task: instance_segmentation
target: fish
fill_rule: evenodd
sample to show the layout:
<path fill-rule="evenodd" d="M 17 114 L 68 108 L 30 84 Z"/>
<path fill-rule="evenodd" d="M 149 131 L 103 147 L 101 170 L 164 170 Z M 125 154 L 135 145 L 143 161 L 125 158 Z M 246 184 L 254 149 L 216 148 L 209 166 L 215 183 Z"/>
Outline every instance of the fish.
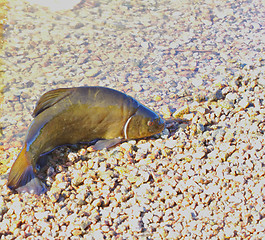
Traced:
<path fill-rule="evenodd" d="M 38 160 L 58 147 L 72 144 L 96 142 L 93 146 L 94 150 L 99 150 L 110 147 L 127 140 L 145 138 L 161 132 L 164 128 L 165 122 L 159 115 L 130 96 L 117 90 L 105 87 L 95 86 L 87 86 L 83 87 L 61 88 L 49 91 L 42 95 L 37 103 L 32 115 L 33 119 L 28 129 L 23 146 L 17 158 L 11 168 L 8 179 L 7 185 L 10 189 L 20 193 L 26 192 L 39 195 L 47 192 L 46 185 L 37 178 L 36 174 L 39 169 Z"/>

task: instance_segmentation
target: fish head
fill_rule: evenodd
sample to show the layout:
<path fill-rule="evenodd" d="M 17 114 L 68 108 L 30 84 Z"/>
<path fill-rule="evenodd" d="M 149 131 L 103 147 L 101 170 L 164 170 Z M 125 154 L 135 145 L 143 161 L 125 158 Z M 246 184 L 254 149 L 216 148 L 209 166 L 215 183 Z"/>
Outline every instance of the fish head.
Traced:
<path fill-rule="evenodd" d="M 141 138 L 148 137 L 161 132 L 164 128 L 165 124 L 165 121 L 161 118 L 153 111 L 143 105 L 140 105 L 135 114 L 130 117 L 127 121 L 124 127 L 124 134 L 126 139 L 136 139 Z"/>

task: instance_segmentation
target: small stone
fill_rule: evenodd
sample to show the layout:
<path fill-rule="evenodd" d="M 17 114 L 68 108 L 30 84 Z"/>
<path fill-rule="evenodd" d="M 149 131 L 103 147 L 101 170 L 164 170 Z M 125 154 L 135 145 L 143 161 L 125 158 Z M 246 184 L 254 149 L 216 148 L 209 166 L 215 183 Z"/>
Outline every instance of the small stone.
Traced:
<path fill-rule="evenodd" d="M 202 148 L 197 148 L 195 153 L 193 155 L 194 158 L 198 159 L 202 159 L 206 154 L 206 149 Z"/>
<path fill-rule="evenodd" d="M 103 227 L 101 228 L 104 233 L 108 233 L 110 230 L 109 226 L 103 225 L 105 226 L 101 226 Z"/>
<path fill-rule="evenodd" d="M 265 78 L 263 77 L 259 77 L 261 78 L 257 78 L 259 79 L 257 80 L 260 85 L 265 88 Z"/>
<path fill-rule="evenodd" d="M 3 204 L 0 206 L 0 215 L 4 215 L 8 210 L 7 206 Z"/>
<path fill-rule="evenodd" d="M 80 226 L 81 230 L 86 230 L 88 226 L 89 226 L 93 223 L 90 222 L 92 221 L 86 220 L 80 223 L 82 224 Z"/>
<path fill-rule="evenodd" d="M 85 201 L 89 204 L 91 204 L 93 202 L 94 198 L 92 194 L 90 194 L 86 197 Z"/>
<path fill-rule="evenodd" d="M 197 110 L 197 112 L 203 115 L 207 112 L 207 109 L 203 107 L 198 107 Z"/>
<path fill-rule="evenodd" d="M 81 199 L 77 199 L 77 204 L 80 205 L 86 205 L 87 203 L 85 200 Z"/>
<path fill-rule="evenodd" d="M 144 40 L 141 44 L 142 48 L 147 49 L 149 48 L 149 42 L 145 41 Z"/>
<path fill-rule="evenodd" d="M 77 229 L 74 229 L 72 232 L 73 236 L 78 236 L 82 235 L 82 231 Z"/>
<path fill-rule="evenodd" d="M 170 133 L 168 129 L 166 128 L 165 127 L 161 133 L 161 138 L 163 139 L 167 139 Z"/>
<path fill-rule="evenodd" d="M 246 98 L 242 98 L 244 99 L 240 100 L 241 101 L 237 104 L 244 109 L 245 109 L 249 106 L 249 102 Z"/>
<path fill-rule="evenodd" d="M 232 142 L 234 140 L 235 136 L 235 135 L 234 131 L 233 131 L 229 129 L 228 128 L 224 135 L 224 142 Z"/>
<path fill-rule="evenodd" d="M 48 193 L 47 193 L 50 199 L 54 204 L 55 201 L 56 203 L 59 198 L 60 196 L 60 191 L 54 191 L 56 190 L 50 191 L 52 190 L 48 191 Z"/>
<path fill-rule="evenodd" d="M 129 176 L 127 178 L 127 180 L 131 183 L 136 183 L 138 181 L 139 177 L 140 176 L 137 176 L 133 173 L 129 174 Z"/>
<path fill-rule="evenodd" d="M 47 219 L 48 217 L 49 211 L 44 211 L 46 212 L 36 212 L 35 214 L 35 218 L 39 220 Z"/>
<path fill-rule="evenodd" d="M 84 23 L 78 22 L 80 23 L 76 23 L 73 27 L 74 29 L 78 29 L 84 26 Z"/>
<path fill-rule="evenodd" d="M 105 171 L 98 171 L 98 175 L 103 181 L 107 181 L 114 177 L 114 175 L 113 171 L 109 170 Z"/>
<path fill-rule="evenodd" d="M 87 152 L 87 150 L 83 148 L 81 150 L 80 148 L 79 155 L 81 156 L 85 155 Z"/>
<path fill-rule="evenodd" d="M 185 123 L 181 123 L 180 125 L 179 123 L 179 129 L 184 130 L 188 128 L 189 124 Z"/>
<path fill-rule="evenodd" d="M 224 97 L 221 90 L 219 88 L 218 90 L 211 94 L 210 95 L 208 99 L 210 101 L 216 101 L 224 98 Z"/>
<path fill-rule="evenodd" d="M 78 157 L 77 153 L 72 153 L 72 152 L 68 154 L 68 157 L 69 161 L 73 162 L 78 159 Z"/>
<path fill-rule="evenodd" d="M 177 143 L 177 140 L 173 140 L 173 138 L 171 138 L 167 140 L 166 139 L 165 146 L 171 149 L 175 147 L 176 147 Z"/>
<path fill-rule="evenodd" d="M 204 132 L 205 130 L 205 128 L 203 124 L 199 123 L 197 123 L 197 133 L 199 134 Z"/>
<path fill-rule="evenodd" d="M 98 198 L 100 199 L 96 199 L 92 202 L 92 206 L 95 207 L 100 207 L 103 203 L 102 199 Z"/>
<path fill-rule="evenodd" d="M 135 232 L 142 232 L 143 226 L 143 225 L 140 219 L 136 218 L 133 218 L 129 220 L 129 224 L 132 231 Z"/>
<path fill-rule="evenodd" d="M 155 182 L 161 182 L 163 179 L 163 174 L 155 172 L 152 172 L 152 176 Z"/>
<path fill-rule="evenodd" d="M 155 95 L 153 98 L 153 100 L 157 102 L 162 100 L 161 96 L 159 95 Z"/>
<path fill-rule="evenodd" d="M 203 94 L 202 94 L 197 93 L 193 94 L 193 100 L 197 102 L 201 102 L 205 100 L 205 95 Z"/>
<path fill-rule="evenodd" d="M 53 175 L 55 171 L 53 167 L 49 167 L 47 171 L 47 176 L 52 176 Z"/>
<path fill-rule="evenodd" d="M 127 175 L 129 172 L 128 168 L 121 166 L 116 166 L 114 169 L 121 175 Z"/>
<path fill-rule="evenodd" d="M 201 114 L 202 113 L 197 113 L 193 119 L 192 120 L 193 123 L 199 123 L 203 125 L 207 125 L 208 123 L 207 119 L 206 119 L 205 115 Z"/>
<path fill-rule="evenodd" d="M 191 113 L 187 114 L 183 114 L 183 119 L 185 119 L 189 121 L 191 121 L 194 117 L 194 113 Z"/>
<path fill-rule="evenodd" d="M 226 97 L 227 100 L 233 102 L 234 103 L 239 97 L 237 93 L 233 93 L 231 92 L 227 94 Z"/>
<path fill-rule="evenodd" d="M 181 118 L 184 114 L 188 114 L 189 112 L 189 106 L 187 105 L 184 106 L 175 111 L 172 116 L 175 118 Z"/>
<path fill-rule="evenodd" d="M 227 109 L 233 109 L 234 107 L 234 106 L 233 102 L 226 100 L 222 101 L 219 102 L 221 103 L 219 103 L 222 108 Z"/>
<path fill-rule="evenodd" d="M 130 151 L 132 147 L 133 146 L 129 143 L 127 142 L 123 142 L 125 143 L 120 144 L 120 147 L 126 151 Z"/>
<path fill-rule="evenodd" d="M 161 113 L 165 119 L 167 119 L 171 117 L 171 113 L 170 109 L 167 105 L 163 105 L 160 110 Z"/>
<path fill-rule="evenodd" d="M 141 177 L 141 182 L 145 183 L 148 182 L 148 181 L 150 177 L 150 176 L 149 172 L 145 171 L 141 171 L 140 169 L 139 173 Z"/>
<path fill-rule="evenodd" d="M 104 240 L 105 239 L 104 234 L 102 230 L 96 230 L 93 234 L 93 238 L 91 239 Z"/>
<path fill-rule="evenodd" d="M 62 190 L 66 189 L 66 187 L 70 184 L 67 182 L 61 182 L 57 184 L 57 188 Z"/>
<path fill-rule="evenodd" d="M 235 232 L 235 231 L 234 227 L 224 226 L 225 237 L 228 238 L 230 238 L 234 236 Z"/>
<path fill-rule="evenodd" d="M 85 76 L 88 77 L 94 77 L 98 76 L 101 72 L 102 71 L 98 68 L 90 68 L 92 69 L 87 69 L 85 73 Z"/>
<path fill-rule="evenodd" d="M 77 186 L 81 186 L 79 185 L 83 184 L 85 178 L 81 175 L 79 175 L 75 176 L 72 180 L 72 184 L 77 187 Z"/>
<path fill-rule="evenodd" d="M 212 137 L 215 139 L 219 139 L 223 138 L 223 137 L 225 134 L 226 133 L 224 129 L 219 129 L 212 131 Z"/>
<path fill-rule="evenodd" d="M 142 88 L 139 84 L 134 84 L 133 87 L 133 91 L 138 92 L 139 92 L 143 89 Z"/>

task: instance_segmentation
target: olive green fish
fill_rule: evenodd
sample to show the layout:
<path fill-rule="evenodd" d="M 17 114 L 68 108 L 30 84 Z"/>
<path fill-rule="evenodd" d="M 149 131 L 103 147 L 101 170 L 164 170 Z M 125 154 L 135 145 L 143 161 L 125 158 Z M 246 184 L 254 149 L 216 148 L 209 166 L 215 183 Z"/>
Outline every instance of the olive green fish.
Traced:
<path fill-rule="evenodd" d="M 11 169 L 7 184 L 9 188 L 18 192 L 28 192 L 38 194 L 44 193 L 46 189 L 45 185 L 35 176 L 39 157 L 50 152 L 57 147 L 68 144 L 87 143 L 98 140 L 94 146 L 95 150 L 111 147 L 122 141 L 130 139 L 136 139 L 151 136 L 162 131 L 164 127 L 164 120 L 160 118 L 157 114 L 137 101 L 133 98 L 119 91 L 103 87 L 78 87 L 76 88 L 63 88 L 50 91 L 41 96 L 33 113 L 34 118 L 28 130 L 23 148 L 18 156 Z"/>

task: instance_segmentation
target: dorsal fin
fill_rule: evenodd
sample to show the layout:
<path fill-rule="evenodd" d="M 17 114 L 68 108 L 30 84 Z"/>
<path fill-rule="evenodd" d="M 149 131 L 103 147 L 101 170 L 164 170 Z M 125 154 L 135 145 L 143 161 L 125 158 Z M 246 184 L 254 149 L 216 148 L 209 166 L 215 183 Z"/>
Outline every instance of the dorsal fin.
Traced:
<path fill-rule="evenodd" d="M 69 95 L 70 95 L 73 90 L 72 88 L 60 88 L 58 89 L 52 90 L 42 95 L 39 100 L 32 114 L 33 117 L 35 117 L 46 109 L 52 106 L 58 102 L 62 99 Z"/>

